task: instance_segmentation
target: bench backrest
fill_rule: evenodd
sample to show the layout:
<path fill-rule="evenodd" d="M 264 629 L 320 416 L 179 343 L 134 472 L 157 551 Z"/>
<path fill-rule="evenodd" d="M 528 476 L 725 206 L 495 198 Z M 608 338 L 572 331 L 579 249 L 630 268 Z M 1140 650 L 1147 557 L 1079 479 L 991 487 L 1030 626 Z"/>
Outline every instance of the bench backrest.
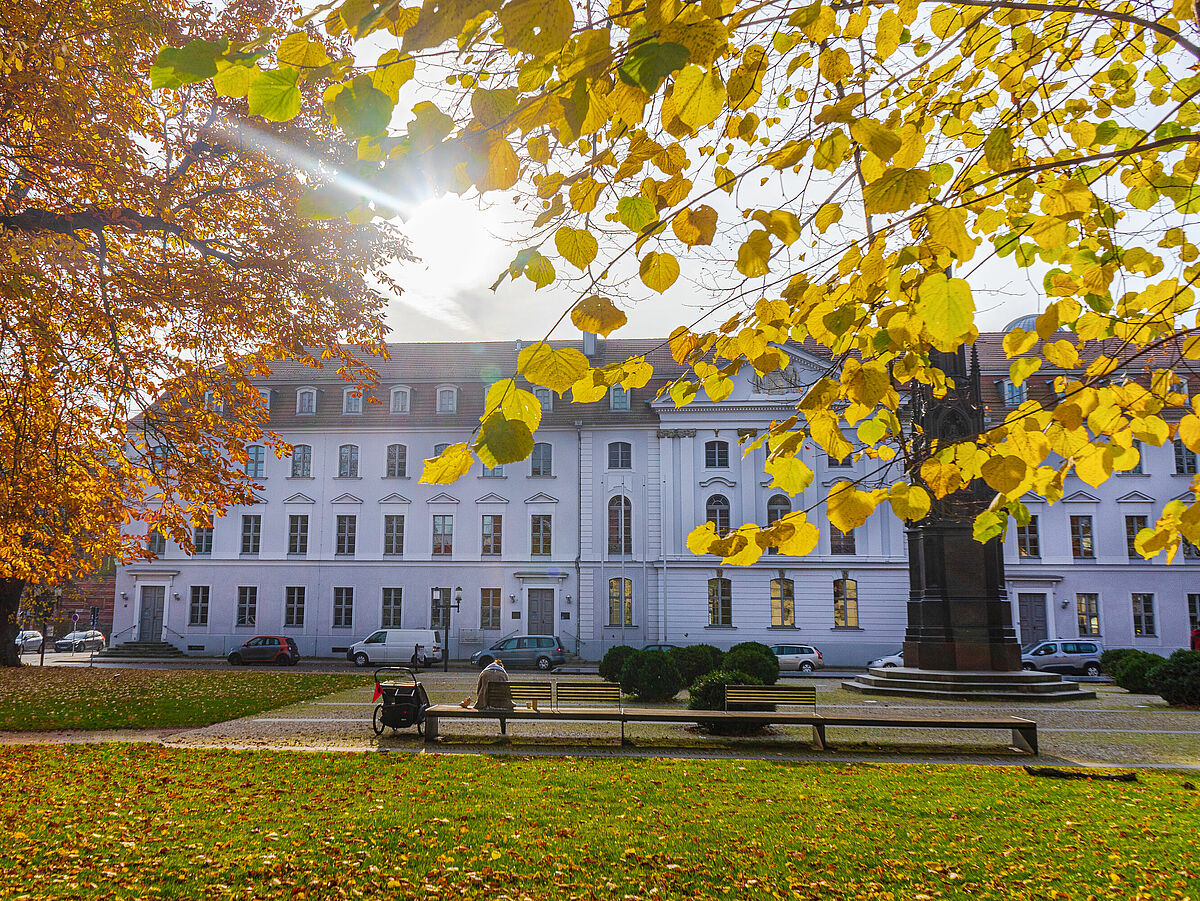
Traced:
<path fill-rule="evenodd" d="M 535 701 L 540 704 L 551 705 L 552 699 L 552 684 L 548 682 L 521 681 L 491 682 L 487 688 L 487 707 L 523 707 Z"/>
<path fill-rule="evenodd" d="M 730 704 L 750 704 L 807 705 L 816 706 L 816 695 L 815 688 L 808 686 L 778 685 L 725 685 L 725 703 L 727 711 Z"/>
<path fill-rule="evenodd" d="M 617 683 L 571 682 L 556 682 L 555 687 L 555 707 L 583 704 L 595 704 L 616 706 L 619 710 L 621 704 L 621 688 Z"/>

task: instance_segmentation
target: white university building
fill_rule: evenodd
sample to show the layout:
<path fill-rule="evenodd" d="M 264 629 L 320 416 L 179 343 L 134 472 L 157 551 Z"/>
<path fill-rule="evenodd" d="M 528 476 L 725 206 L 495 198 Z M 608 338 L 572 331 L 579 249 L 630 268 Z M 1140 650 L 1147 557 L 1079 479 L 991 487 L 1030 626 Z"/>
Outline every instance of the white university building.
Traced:
<path fill-rule="evenodd" d="M 597 340 L 588 335 L 578 346 L 599 366 L 645 353 L 657 377 L 644 390 L 612 390 L 602 402 L 575 405 L 536 388 L 545 410 L 532 459 L 493 470 L 476 469 L 449 487 L 418 483 L 423 462 L 447 444 L 467 440 L 479 419 L 487 386 L 514 373 L 520 345 L 514 342 L 397 344 L 376 367 L 380 379 L 369 404 L 336 375 L 286 363 L 259 386 L 269 399 L 271 427 L 296 449 L 282 460 L 264 447 L 251 448 L 249 471 L 261 486 L 260 504 L 236 509 L 197 533 L 193 555 L 157 540 L 158 559 L 119 568 L 112 640 L 164 640 L 193 655 L 222 656 L 255 634 L 293 635 L 303 656 L 335 656 L 379 627 L 445 629 L 452 658 L 462 658 L 508 634 L 555 634 L 568 650 L 595 661 L 612 645 L 709 643 L 725 648 L 743 641 L 813 644 L 831 665 L 856 665 L 899 648 L 905 631 L 908 590 L 906 539 L 902 525 L 885 509 L 848 535 L 834 530 L 816 513 L 821 542 L 807 558 L 767 554 L 751 567 L 729 567 L 686 550 L 686 535 L 708 519 L 725 528 L 749 521 L 767 522 L 821 498 L 829 485 L 863 471 L 864 462 L 831 460 L 811 443 L 802 456 L 817 476 L 806 495 L 791 497 L 769 487 L 764 448 L 743 456 L 739 440 L 789 416 L 804 387 L 823 373 L 829 362 L 793 345 L 787 377 L 759 380 L 746 368 L 729 398 L 716 405 L 701 397 L 682 409 L 654 394 L 678 369 L 661 340 Z M 1136 556 L 1132 538 L 1173 497 L 1191 497 L 1197 455 L 1172 444 L 1144 448 L 1141 470 L 1112 478 L 1097 490 L 1069 476 L 1063 501 L 1053 506 L 1030 496 L 1031 526 L 1009 529 L 1005 553 L 1007 589 L 1022 644 L 1042 638 L 1096 637 L 1108 647 L 1136 647 L 1163 654 L 1184 646 L 1200 618 L 1200 561 L 1191 549 L 1170 564 Z M 1000 334 L 987 334 L 978 341 L 989 420 L 1050 387 L 1055 373 L 1045 367 L 1021 389 L 1008 384 Z"/>

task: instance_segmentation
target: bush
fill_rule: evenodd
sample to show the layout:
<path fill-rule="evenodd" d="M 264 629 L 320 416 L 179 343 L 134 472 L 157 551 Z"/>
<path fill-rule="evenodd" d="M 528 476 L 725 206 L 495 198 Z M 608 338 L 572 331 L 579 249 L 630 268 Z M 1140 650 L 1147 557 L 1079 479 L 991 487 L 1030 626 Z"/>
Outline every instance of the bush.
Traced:
<path fill-rule="evenodd" d="M 757 642 L 745 642 L 735 646 L 726 654 L 721 669 L 739 671 L 755 677 L 757 681 L 751 684 L 774 684 L 779 678 L 779 665 L 777 656 L 766 646 Z"/>
<path fill-rule="evenodd" d="M 680 672 L 685 685 L 690 686 L 699 678 L 721 667 L 722 652 L 714 646 L 706 644 L 693 645 L 673 648 L 668 653 Z"/>
<path fill-rule="evenodd" d="M 609 649 L 604 656 L 599 666 L 599 676 L 607 682 L 619 682 L 625 664 L 628 658 L 638 651 L 631 646 L 621 645 Z"/>
<path fill-rule="evenodd" d="M 1118 686 L 1132 693 L 1141 694 L 1151 693 L 1147 680 L 1150 674 L 1157 668 L 1165 663 L 1164 658 L 1155 654 L 1135 650 L 1121 658 L 1114 666 L 1112 676 Z"/>
<path fill-rule="evenodd" d="M 1143 653 L 1135 649 L 1129 648 L 1106 649 L 1100 656 L 1100 663 L 1102 671 L 1107 674 L 1112 675 L 1119 664 L 1122 660 L 1131 655 Z"/>
<path fill-rule="evenodd" d="M 1166 662 L 1152 670 L 1146 678 L 1150 691 L 1159 695 L 1172 706 L 1200 707 L 1200 651 L 1178 650 L 1171 655 Z"/>
<path fill-rule="evenodd" d="M 658 650 L 636 651 L 628 656 L 621 674 L 621 685 L 623 690 L 634 695 L 641 700 L 654 701 L 668 700 L 676 695 L 684 684 L 679 671 L 666 652 Z"/>
<path fill-rule="evenodd" d="M 727 684 L 758 685 L 763 681 L 748 673 L 736 670 L 720 669 L 698 678 L 689 690 L 689 708 L 701 710 L 725 710 L 724 689 Z M 761 732 L 768 724 L 755 722 L 751 723 L 732 720 L 698 720 L 699 725 L 712 734 L 725 735 L 749 735 Z M 736 710 L 773 710 L 773 705 L 739 704 L 730 709 Z"/>

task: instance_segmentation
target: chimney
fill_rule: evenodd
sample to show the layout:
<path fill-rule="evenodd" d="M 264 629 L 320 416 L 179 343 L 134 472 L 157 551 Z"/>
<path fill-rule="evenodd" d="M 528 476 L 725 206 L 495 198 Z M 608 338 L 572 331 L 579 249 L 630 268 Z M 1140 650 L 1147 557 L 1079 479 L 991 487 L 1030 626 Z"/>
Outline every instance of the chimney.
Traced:
<path fill-rule="evenodd" d="M 582 340 L 583 346 L 583 353 L 590 361 L 594 363 L 598 348 L 597 336 L 595 333 L 584 331 Z"/>

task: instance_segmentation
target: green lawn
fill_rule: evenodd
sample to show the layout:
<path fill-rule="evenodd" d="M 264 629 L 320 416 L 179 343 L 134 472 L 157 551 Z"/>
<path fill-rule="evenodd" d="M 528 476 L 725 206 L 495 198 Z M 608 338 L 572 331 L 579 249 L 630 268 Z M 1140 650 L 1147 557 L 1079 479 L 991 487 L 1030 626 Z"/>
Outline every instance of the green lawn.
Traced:
<path fill-rule="evenodd" d="M 1018 768 L 852 765 L 634 759 L 541 759 L 443 755 L 190 751 L 143 745 L 9 747 L 0 751 L 0 808 L 6 841 L 0 849 L 0 898 L 512 898 L 623 898 L 978 899 L 1199 898 L 1200 894 L 1200 793 L 1183 787 L 1187 774 L 1148 771 L 1137 784 L 1034 779 Z"/>
<path fill-rule="evenodd" d="M 271 709 L 344 689 L 371 684 L 367 676 L 288 671 L 91 669 L 71 667 L 0 668 L 0 730 L 89 729 L 146 728 L 206 725 Z"/>

